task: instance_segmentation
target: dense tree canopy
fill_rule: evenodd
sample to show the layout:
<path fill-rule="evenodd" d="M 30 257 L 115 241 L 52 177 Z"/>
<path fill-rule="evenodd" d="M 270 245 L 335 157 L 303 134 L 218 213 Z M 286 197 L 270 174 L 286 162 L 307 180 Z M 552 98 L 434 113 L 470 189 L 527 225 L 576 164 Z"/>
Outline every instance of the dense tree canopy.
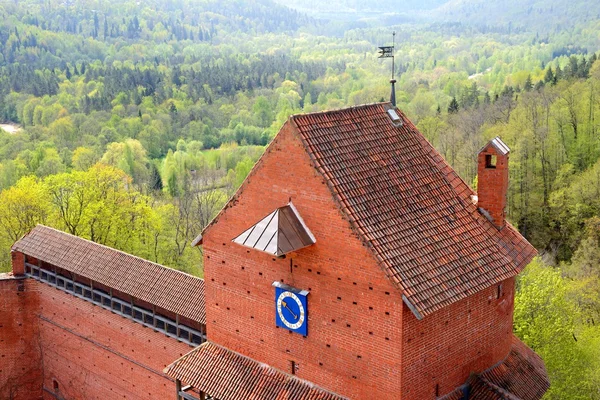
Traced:
<path fill-rule="evenodd" d="M 541 252 L 519 281 L 515 312 L 515 332 L 545 358 L 553 385 L 546 398 L 600 398 L 600 282 L 600 80 L 598 4 L 577 0 L 565 8 L 565 2 L 501 1 L 450 1 L 402 2 L 405 9 L 431 9 L 431 13 L 389 13 L 382 21 L 400 24 L 381 28 L 370 16 L 381 11 L 376 4 L 350 21 L 356 0 L 337 0 L 330 3 L 296 0 L 291 3 L 318 16 L 339 14 L 340 20 L 323 22 L 267 0 L 251 1 L 182 0 L 110 1 L 19 0 L 0 4 L 0 124 L 0 180 L 0 271 L 9 270 L 9 246 L 39 222 L 201 276 L 201 252 L 189 245 L 235 191 L 289 115 L 387 100 L 390 62 L 377 58 L 376 47 L 391 44 L 391 31 L 395 29 L 397 93 L 398 105 L 468 183 L 477 184 L 476 156 L 483 143 L 498 135 L 511 147 L 508 218 Z"/>

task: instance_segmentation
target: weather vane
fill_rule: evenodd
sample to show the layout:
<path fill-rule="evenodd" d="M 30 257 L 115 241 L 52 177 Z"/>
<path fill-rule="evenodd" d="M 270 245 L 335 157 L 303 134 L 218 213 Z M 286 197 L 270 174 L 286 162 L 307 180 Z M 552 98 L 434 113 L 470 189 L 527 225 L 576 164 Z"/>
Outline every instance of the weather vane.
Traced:
<path fill-rule="evenodd" d="M 393 35 L 393 42 L 392 46 L 387 46 L 379 47 L 379 58 L 392 58 L 392 71 L 390 83 L 391 83 L 391 93 L 390 100 L 394 107 L 396 105 L 395 86 L 396 80 L 394 79 L 395 61 L 394 51 L 395 45 L 395 37 L 396 33 L 394 30 Z"/>

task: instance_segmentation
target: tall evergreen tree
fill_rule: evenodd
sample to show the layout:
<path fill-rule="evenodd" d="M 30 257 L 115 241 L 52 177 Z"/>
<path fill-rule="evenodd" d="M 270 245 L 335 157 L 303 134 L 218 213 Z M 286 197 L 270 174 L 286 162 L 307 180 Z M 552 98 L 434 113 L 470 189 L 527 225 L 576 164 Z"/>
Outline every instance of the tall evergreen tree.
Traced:
<path fill-rule="evenodd" d="M 544 82 L 547 83 L 553 83 L 554 81 L 554 74 L 550 65 L 547 70 L 544 78 Z"/>
<path fill-rule="evenodd" d="M 529 74 L 524 85 L 524 90 L 527 92 L 531 91 L 533 89 L 533 85 L 531 77 Z"/>
<path fill-rule="evenodd" d="M 162 191 L 163 187 L 162 179 L 160 175 L 160 173 L 154 162 L 150 163 L 150 176 L 149 185 L 151 190 L 159 192 Z"/>
<path fill-rule="evenodd" d="M 456 101 L 456 97 L 453 97 L 448 107 L 448 113 L 450 114 L 454 114 L 458 112 L 459 110 L 459 105 L 457 99 Z"/>

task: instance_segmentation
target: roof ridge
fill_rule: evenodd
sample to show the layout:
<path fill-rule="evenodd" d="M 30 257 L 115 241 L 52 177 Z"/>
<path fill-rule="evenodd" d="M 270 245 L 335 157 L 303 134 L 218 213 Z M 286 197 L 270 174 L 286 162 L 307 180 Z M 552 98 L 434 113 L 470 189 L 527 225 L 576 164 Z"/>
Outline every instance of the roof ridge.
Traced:
<path fill-rule="evenodd" d="M 288 119 L 295 119 L 301 117 L 307 116 L 326 115 L 338 113 L 344 111 L 356 110 L 366 108 L 372 107 L 380 105 L 391 105 L 391 102 L 387 101 L 388 102 L 376 102 L 364 104 L 338 108 L 330 110 L 326 110 L 304 113 L 300 113 L 291 115 Z"/>
<path fill-rule="evenodd" d="M 31 234 L 35 229 L 39 227 L 51 230 L 60 234 L 68 236 L 75 239 L 84 241 L 96 246 L 98 246 L 110 251 L 119 253 L 128 257 L 137 259 L 143 262 L 146 262 L 165 269 L 171 270 L 180 274 L 186 275 L 195 279 L 204 280 L 204 279 L 179 270 L 151 261 L 115 248 L 75 235 L 69 233 L 46 225 L 41 224 L 37 224 L 36 226 L 24 235 L 11 246 L 11 251 L 14 249 L 15 245 L 19 242 L 25 237 Z"/>

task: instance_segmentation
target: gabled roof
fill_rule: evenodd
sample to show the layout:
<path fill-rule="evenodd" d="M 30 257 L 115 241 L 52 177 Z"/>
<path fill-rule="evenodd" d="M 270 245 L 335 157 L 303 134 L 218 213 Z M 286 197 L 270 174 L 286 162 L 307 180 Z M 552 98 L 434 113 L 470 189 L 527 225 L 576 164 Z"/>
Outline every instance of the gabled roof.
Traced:
<path fill-rule="evenodd" d="M 12 251 L 17 251 L 99 283 L 187 318 L 205 324 L 204 280 L 196 277 L 84 239 L 42 225 L 38 225 L 12 246 Z"/>
<path fill-rule="evenodd" d="M 286 254 L 314 244 L 316 240 L 312 233 L 305 224 L 298 212 L 291 202 L 288 205 L 278 208 L 234 239 L 235 243 L 277 256 L 281 256 Z"/>
<path fill-rule="evenodd" d="M 440 398 L 440 400 L 540 400 L 549 387 L 550 383 L 542 359 L 534 352 L 517 338 L 513 336 L 511 351 L 507 357 L 500 363 L 480 374 L 474 374 L 470 377 L 465 386 L 454 391 Z M 465 397 L 465 390 L 469 395 Z"/>
<path fill-rule="evenodd" d="M 480 151 L 480 152 L 484 150 L 485 150 L 491 146 L 500 154 L 503 155 L 510 153 L 510 149 L 498 136 L 487 143 Z"/>
<path fill-rule="evenodd" d="M 316 386 L 311 383 L 288 374 L 211 342 L 206 342 L 167 367 L 164 371 L 169 376 L 221 400 L 344 400 L 345 398 Z"/>
<path fill-rule="evenodd" d="M 379 103 L 334 111 L 292 116 L 291 120 L 317 169 L 327 182 L 342 211 L 346 215 L 361 238 L 371 249 L 390 279 L 402 290 L 404 301 L 419 319 L 433 312 L 515 275 L 523 269 L 536 254 L 535 250 L 509 223 L 500 231 L 478 212 L 470 197 L 476 194 L 452 169 L 402 112 L 396 109 L 402 123 L 392 121 L 387 111 L 393 108 L 390 103 Z"/>

